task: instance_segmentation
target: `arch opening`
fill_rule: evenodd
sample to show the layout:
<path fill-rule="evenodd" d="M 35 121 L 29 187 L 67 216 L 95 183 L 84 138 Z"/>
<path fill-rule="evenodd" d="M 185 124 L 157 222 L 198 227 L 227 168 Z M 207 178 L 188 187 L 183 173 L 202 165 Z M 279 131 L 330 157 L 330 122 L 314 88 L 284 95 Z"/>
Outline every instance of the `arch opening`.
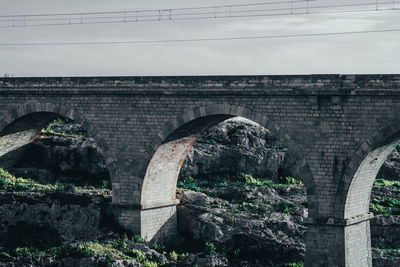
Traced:
<path fill-rule="evenodd" d="M 40 111 L 26 114 L 15 119 L 4 127 L 0 133 L 0 166 L 9 171 L 16 176 L 32 178 L 40 183 L 57 184 L 72 184 L 78 186 L 103 186 L 111 189 L 111 178 L 105 161 L 106 159 L 103 151 L 82 124 L 71 119 L 56 112 L 41 112 Z"/>
<path fill-rule="evenodd" d="M 197 118 L 188 116 L 187 122 L 183 119 L 179 122 L 172 123 L 173 126 L 167 125 L 169 133 L 165 135 L 165 131 L 161 131 L 157 138 L 161 139 L 160 144 L 156 149 L 148 165 L 142 188 L 141 203 L 142 207 L 141 218 L 141 235 L 146 240 L 167 240 L 175 237 L 176 233 L 177 215 L 176 206 L 179 202 L 176 197 L 176 188 L 182 165 L 187 155 L 193 146 L 201 137 L 207 129 L 223 121 L 234 118 L 243 117 L 269 130 L 286 145 L 291 153 L 293 166 L 292 171 L 306 185 L 308 198 L 313 195 L 313 185 L 311 173 L 307 164 L 304 158 L 285 132 L 273 123 L 267 120 L 264 116 L 257 114 L 250 114 L 247 116 L 238 116 L 235 114 L 220 114 L 200 116 Z M 311 205 L 309 213 L 314 207 Z M 262 215 L 258 214 L 256 218 Z"/>
<path fill-rule="evenodd" d="M 90 126 L 86 120 L 80 121 L 75 120 L 58 112 L 40 111 L 26 114 L 15 118 L 0 130 L 0 197 L 1 201 L 0 210 L 3 215 L 0 221 L 1 228 L 0 233 L 0 250 L 14 256 L 18 248 L 25 247 L 45 251 L 62 246 L 67 246 L 73 242 L 83 243 L 89 240 L 94 240 L 108 236 L 109 232 L 115 232 L 117 225 L 109 208 L 112 202 L 112 173 L 108 168 L 106 161 L 107 157 L 95 138 L 91 135 Z"/>

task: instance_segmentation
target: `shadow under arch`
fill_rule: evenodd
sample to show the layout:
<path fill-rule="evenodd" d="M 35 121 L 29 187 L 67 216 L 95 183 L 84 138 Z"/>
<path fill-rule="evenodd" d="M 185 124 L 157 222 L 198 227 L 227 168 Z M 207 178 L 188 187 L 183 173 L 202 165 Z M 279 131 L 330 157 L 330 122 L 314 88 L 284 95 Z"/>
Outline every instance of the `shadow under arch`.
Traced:
<path fill-rule="evenodd" d="M 116 175 L 116 168 L 113 157 L 105 139 L 100 136 L 99 132 L 94 125 L 81 114 L 72 108 L 58 104 L 57 105 L 50 103 L 39 103 L 31 101 L 33 102 L 28 102 L 22 105 L 11 105 L 7 107 L 9 109 L 4 119 L 0 121 L 0 138 L 7 136 L 14 137 L 14 136 L 18 137 L 18 133 L 30 131 L 31 135 L 25 140 L 25 144 L 29 143 L 43 127 L 49 123 L 54 119 L 58 117 L 63 116 L 80 123 L 84 129 L 88 132 L 95 141 L 105 159 L 107 168 L 109 172 L 111 180 L 111 182 Z M 0 147 L 1 152 L 2 147 Z"/>
<path fill-rule="evenodd" d="M 251 109 L 241 106 L 226 104 L 215 104 L 211 105 L 197 107 L 180 115 L 165 125 L 152 141 L 149 154 L 153 156 L 148 164 L 142 186 L 141 195 L 141 204 L 142 210 L 154 209 L 160 207 L 172 206 L 178 204 L 175 198 L 176 190 L 176 186 L 181 166 L 187 154 L 193 145 L 205 130 L 220 122 L 230 118 L 239 116 L 248 119 L 261 125 L 269 130 L 287 146 L 296 163 L 293 170 L 304 183 L 306 187 L 307 195 L 309 206 L 309 215 L 313 216 L 317 209 L 314 199 L 315 195 L 315 187 L 313 177 L 309 166 L 299 148 L 283 128 L 262 114 Z M 145 239 L 151 240 L 157 233 L 157 226 L 151 230 L 155 232 L 144 234 L 148 231 L 143 230 L 146 226 L 142 221 L 142 233 Z"/>

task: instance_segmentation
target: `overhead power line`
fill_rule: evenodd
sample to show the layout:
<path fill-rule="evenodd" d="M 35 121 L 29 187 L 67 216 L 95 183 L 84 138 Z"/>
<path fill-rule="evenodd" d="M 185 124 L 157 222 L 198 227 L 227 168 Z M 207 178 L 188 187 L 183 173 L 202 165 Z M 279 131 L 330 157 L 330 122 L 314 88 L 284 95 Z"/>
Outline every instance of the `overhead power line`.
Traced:
<path fill-rule="evenodd" d="M 400 10 L 400 3 L 395 0 L 382 2 L 377 1 L 365 3 L 351 3 L 331 5 L 310 5 L 309 2 L 315 2 L 321 0 L 293 0 L 295 1 L 272 2 L 268 2 L 249 4 L 226 5 L 169 9 L 125 11 L 96 12 L 80 13 L 37 14 L 31 15 L 4 15 L 0 16 L 0 28 L 25 27 L 55 26 L 68 25 L 93 24 L 143 22 L 174 20 L 192 20 L 215 19 L 257 17 L 281 16 L 294 15 L 336 13 L 361 12 L 396 10 Z M 265 5 L 279 5 L 289 5 L 289 6 L 270 8 L 261 8 Z M 353 8 L 356 7 L 364 9 L 349 9 L 343 10 L 343 8 Z M 257 7 L 257 9 L 247 9 L 250 7 Z"/>
<path fill-rule="evenodd" d="M 0 15 L 0 17 L 18 17 L 31 16 L 29 17 L 38 16 L 59 16 L 78 15 L 76 16 L 84 15 L 88 15 L 111 14 L 117 14 L 143 12 L 156 12 L 164 10 L 172 10 L 176 11 L 189 10 L 212 9 L 217 8 L 242 7 L 256 6 L 267 5 L 275 5 L 292 3 L 311 2 L 319 0 L 294 0 L 292 1 L 285 1 L 265 2 L 241 4 L 227 5 L 206 6 L 192 7 L 177 8 L 167 9 L 149 9 L 133 10 L 111 11 L 87 12 L 63 13 L 53 13 L 31 14 L 18 14 L 4 15 Z"/>
<path fill-rule="evenodd" d="M 153 40 L 143 40 L 121 41 L 107 41 L 85 42 L 53 42 L 11 43 L 0 43 L 0 46 L 52 46 L 75 45 L 102 45 L 125 44 L 136 44 L 167 43 L 190 42 L 197 42 L 220 41 L 247 40 L 262 39 L 294 38 L 303 37 L 331 36 L 332 35 L 345 35 L 364 34 L 379 33 L 400 32 L 400 28 L 396 29 L 389 29 L 373 30 L 357 31 L 337 32 L 315 33 L 294 34 L 282 35 L 251 36 L 239 37 L 210 38 L 179 39 Z"/>

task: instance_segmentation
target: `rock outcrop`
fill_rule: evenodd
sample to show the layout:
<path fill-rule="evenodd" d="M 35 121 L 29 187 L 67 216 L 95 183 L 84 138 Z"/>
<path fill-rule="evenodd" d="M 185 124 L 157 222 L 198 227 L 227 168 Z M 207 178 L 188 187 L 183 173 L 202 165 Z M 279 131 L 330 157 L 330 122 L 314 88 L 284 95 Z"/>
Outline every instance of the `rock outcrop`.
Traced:
<path fill-rule="evenodd" d="M 250 174 L 256 177 L 266 177 L 274 179 L 282 175 L 280 173 L 285 171 L 285 158 L 287 150 L 271 133 L 270 131 L 248 120 L 241 121 L 235 120 L 228 120 L 209 129 L 198 141 L 189 152 L 182 166 L 181 173 L 192 176 L 197 177 L 240 172 Z"/>
<path fill-rule="evenodd" d="M 9 249 L 13 249 L 19 247 L 37 247 L 41 249 L 46 249 L 51 247 L 78 240 L 93 240 L 104 234 L 106 230 L 113 226 L 112 221 L 106 214 L 107 208 L 111 200 L 111 195 L 105 196 L 102 191 L 88 191 L 84 193 L 76 193 L 58 192 L 0 192 L 0 250 Z"/>

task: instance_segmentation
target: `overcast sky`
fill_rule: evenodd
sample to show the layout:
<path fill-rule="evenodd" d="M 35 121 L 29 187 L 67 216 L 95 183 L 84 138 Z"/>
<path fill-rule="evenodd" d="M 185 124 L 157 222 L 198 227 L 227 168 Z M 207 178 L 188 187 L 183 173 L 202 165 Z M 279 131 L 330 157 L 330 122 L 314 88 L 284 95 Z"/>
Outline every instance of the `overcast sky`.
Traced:
<path fill-rule="evenodd" d="M 65 76 L 180 75 L 211 75 L 294 74 L 344 73 L 400 73 L 400 32 L 395 32 L 364 34 L 271 39 L 177 43 L 162 43 L 64 46 L 0 46 L 0 75 L 11 74 L 15 76 Z M 389 29 L 400 29 L 400 10 L 372 12 L 323 14 L 221 19 L 127 23 L 10 28 L 0 28 L 0 43 L 65 42 L 158 40 L 280 35 L 291 34 L 359 31 Z M 192 7 L 200 6 L 285 1 L 283 0 L 195 0 L 62 0 L 0 0 L 0 15 L 111 11 Z M 324 5 L 353 2 L 375 3 L 375 0 L 352 1 L 315 0 L 310 5 Z M 395 7 L 400 8 L 400 1 L 396 0 Z M 271 8 L 275 6 L 262 7 Z"/>

